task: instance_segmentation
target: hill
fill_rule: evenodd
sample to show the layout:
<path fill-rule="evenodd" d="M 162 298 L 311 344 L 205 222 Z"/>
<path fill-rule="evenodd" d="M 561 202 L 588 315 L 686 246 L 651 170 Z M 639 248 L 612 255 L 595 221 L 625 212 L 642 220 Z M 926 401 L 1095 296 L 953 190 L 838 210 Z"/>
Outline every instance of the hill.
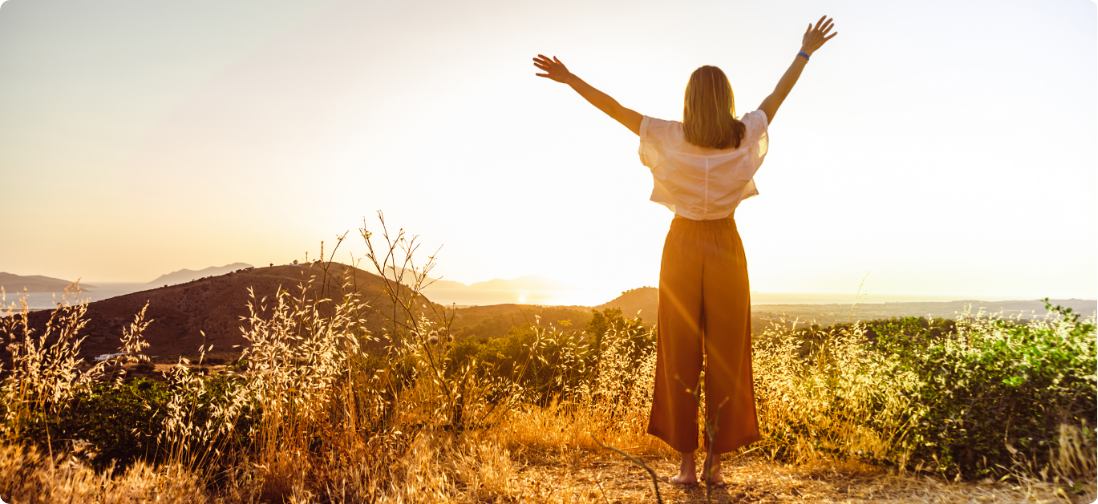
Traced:
<path fill-rule="evenodd" d="M 152 289 L 89 303 L 86 318 L 89 322 L 79 335 L 88 335 L 82 346 L 82 355 L 87 358 L 117 351 L 123 327 L 127 327 L 148 301 L 147 319 L 153 320 L 144 334 L 150 345 L 147 355 L 165 358 L 181 355 L 195 355 L 200 345 L 213 344 L 213 353 L 239 353 L 235 345 L 246 345 L 247 341 L 242 337 L 241 318 L 248 315 L 249 288 L 253 288 L 256 299 L 266 298 L 265 306 L 269 308 L 279 287 L 300 297 L 300 286 L 313 277 L 321 280 L 324 274 L 319 264 L 289 265 L 248 269 L 171 286 Z M 375 334 L 381 334 L 386 323 L 386 314 L 392 314 L 393 304 L 383 293 L 384 281 L 381 277 L 346 265 L 332 263 L 328 273 L 334 279 L 322 288 L 319 281 L 309 298 L 341 299 L 345 293 L 357 292 L 360 298 L 370 303 L 372 310 L 364 315 L 365 327 Z M 51 310 L 30 312 L 30 325 L 38 330 L 43 329 Z M 340 278 L 347 278 L 350 285 L 345 291 L 341 286 Z"/>
<path fill-rule="evenodd" d="M 622 310 L 623 317 L 631 318 L 639 316 L 647 323 L 656 323 L 656 311 L 658 303 L 658 288 L 646 286 L 625 291 L 620 296 L 609 302 L 593 307 L 599 311 L 611 308 L 617 308 Z"/>
<path fill-rule="evenodd" d="M 539 323 L 544 327 L 570 332 L 584 329 L 592 317 L 591 308 L 580 306 L 549 306 L 505 304 L 461 308 L 451 312 L 452 322 L 450 327 L 458 337 L 476 337 L 482 340 L 500 337 L 506 334 L 513 326 L 517 327 L 527 323 L 534 324 Z"/>
<path fill-rule="evenodd" d="M 8 293 L 23 292 L 25 287 L 26 292 L 62 292 L 74 282 L 70 281 L 38 275 L 24 276 L 4 272 L 0 272 L 0 286 Z M 80 288 L 86 290 L 95 288 L 95 286 L 81 283 Z"/>
<path fill-rule="evenodd" d="M 223 275 L 241 269 L 251 268 L 252 265 L 244 263 L 234 263 L 219 267 L 210 267 L 200 270 L 196 270 L 183 269 L 162 275 L 149 283 L 149 285 L 156 286 L 162 286 L 173 285 L 188 282 L 206 277 Z"/>

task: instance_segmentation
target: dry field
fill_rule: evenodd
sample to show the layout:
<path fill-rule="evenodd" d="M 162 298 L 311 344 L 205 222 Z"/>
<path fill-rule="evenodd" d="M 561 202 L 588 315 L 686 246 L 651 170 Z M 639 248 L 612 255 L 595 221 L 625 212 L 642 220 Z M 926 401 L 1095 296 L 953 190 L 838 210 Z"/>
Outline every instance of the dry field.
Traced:
<path fill-rule="evenodd" d="M 715 502 L 770 503 L 799 502 L 842 503 L 1094 503 L 1096 492 L 1094 482 L 1074 487 L 1061 483 L 1032 481 L 1005 483 L 987 479 L 976 482 L 952 482 L 929 475 L 905 474 L 856 462 L 823 462 L 795 465 L 772 462 L 747 455 L 724 463 L 725 488 L 685 487 L 659 482 L 659 489 L 664 502 L 699 503 Z M 448 480 L 438 470 L 449 464 L 420 468 L 422 481 L 379 502 L 534 502 L 557 503 L 639 503 L 656 501 L 651 478 L 642 468 L 621 458 L 588 450 L 535 451 L 521 447 L 499 453 L 496 443 L 468 439 L 469 451 L 495 451 L 495 457 L 452 461 L 465 467 L 452 467 L 452 475 L 469 479 Z M 0 451 L 0 493 L 9 503 L 50 502 L 96 503 L 151 502 L 256 502 L 231 491 L 206 490 L 190 473 L 164 468 L 156 471 L 142 465 L 111 479 L 71 459 L 45 464 L 48 457 L 35 451 L 30 455 L 9 447 Z M 321 494 L 300 491 L 269 502 L 363 502 L 355 498 L 342 499 L 339 491 Z M 644 462 L 662 475 L 674 474 L 678 466 L 668 457 L 646 457 Z"/>
<path fill-rule="evenodd" d="M 674 453 L 645 432 L 656 363 L 651 330 L 639 324 L 616 325 L 597 338 L 531 325 L 487 344 L 451 337 L 452 316 L 423 301 L 418 288 L 432 266 L 412 264 L 415 238 L 382 235 L 389 248 L 366 256 L 380 272 L 394 266 L 416 278 L 384 280 L 388 314 L 382 331 L 366 330 L 365 313 L 379 314 L 342 278 L 333 278 L 326 267 L 296 290 L 281 290 L 271 298 L 252 297 L 241 325 L 245 345 L 239 363 L 200 372 L 187 360 L 166 368 L 147 364 L 144 309 L 122 333 L 119 353 L 90 367 L 79 358 L 87 305 L 69 305 L 55 311 L 42 330 L 31 330 L 25 308 L 11 304 L 0 328 L 8 352 L 0 382 L 0 498 L 16 503 L 501 502 L 654 502 L 658 495 L 645 465 L 664 477 L 675 473 Z M 659 482 L 659 498 L 667 502 L 1087 502 L 1095 500 L 1096 460 L 1093 412 L 1095 335 L 1093 321 L 1061 315 L 1026 327 L 980 314 L 959 316 L 954 332 L 893 341 L 895 352 L 877 350 L 885 335 L 872 342 L 861 324 L 806 337 L 777 324 L 757 339 L 753 353 L 762 441 L 725 457 L 726 488 L 682 488 Z M 162 382 L 132 381 L 119 371 L 137 363 L 164 373 Z M 1015 431 L 999 435 L 1002 418 L 1012 419 Z M 634 463 L 600 442 L 637 458 Z M 704 387 L 695 394 L 704 405 Z"/>

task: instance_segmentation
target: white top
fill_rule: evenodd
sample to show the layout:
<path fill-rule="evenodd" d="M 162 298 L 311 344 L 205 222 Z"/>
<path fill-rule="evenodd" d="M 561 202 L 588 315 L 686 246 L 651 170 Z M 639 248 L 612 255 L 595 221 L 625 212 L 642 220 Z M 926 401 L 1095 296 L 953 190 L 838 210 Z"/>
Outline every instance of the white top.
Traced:
<path fill-rule="evenodd" d="M 666 206 L 678 215 L 695 220 L 712 220 L 725 218 L 732 214 L 742 200 L 759 194 L 753 180 L 754 175 L 761 165 L 768 149 L 767 120 L 764 112 L 758 110 L 745 114 L 741 119 L 747 129 L 738 149 L 712 149 L 695 146 L 684 140 L 682 122 L 662 120 L 644 116 L 641 123 L 639 154 L 642 162 L 653 173 L 654 186 L 650 200 Z"/>

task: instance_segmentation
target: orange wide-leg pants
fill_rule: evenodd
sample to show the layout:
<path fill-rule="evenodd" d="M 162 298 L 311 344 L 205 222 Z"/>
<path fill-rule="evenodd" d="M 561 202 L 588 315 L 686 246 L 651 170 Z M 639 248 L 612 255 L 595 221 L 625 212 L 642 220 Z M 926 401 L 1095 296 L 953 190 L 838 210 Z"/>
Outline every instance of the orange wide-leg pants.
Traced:
<path fill-rule="evenodd" d="M 654 397 L 647 432 L 662 439 L 678 452 L 692 452 L 698 448 L 698 405 L 690 391 L 697 386 L 704 361 L 705 373 L 705 406 L 707 418 L 712 425 L 716 418 L 714 449 L 716 453 L 726 453 L 760 439 L 754 396 L 751 356 L 750 296 L 746 257 L 732 216 L 721 220 L 699 221 L 677 217 L 672 222 L 663 251 L 659 284 L 657 323 L 658 338 Z"/>

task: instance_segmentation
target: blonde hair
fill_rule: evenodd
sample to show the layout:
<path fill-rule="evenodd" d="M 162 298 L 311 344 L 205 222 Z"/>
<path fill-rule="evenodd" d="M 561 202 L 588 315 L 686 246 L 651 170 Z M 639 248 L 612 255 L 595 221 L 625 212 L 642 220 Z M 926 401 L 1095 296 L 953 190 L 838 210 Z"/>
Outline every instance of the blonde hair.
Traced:
<path fill-rule="evenodd" d="M 706 65 L 698 68 L 691 75 L 684 95 L 683 130 L 685 141 L 697 146 L 716 149 L 739 148 L 746 131 L 745 125 L 735 117 L 734 95 L 729 81 L 725 75 L 718 67 Z"/>

